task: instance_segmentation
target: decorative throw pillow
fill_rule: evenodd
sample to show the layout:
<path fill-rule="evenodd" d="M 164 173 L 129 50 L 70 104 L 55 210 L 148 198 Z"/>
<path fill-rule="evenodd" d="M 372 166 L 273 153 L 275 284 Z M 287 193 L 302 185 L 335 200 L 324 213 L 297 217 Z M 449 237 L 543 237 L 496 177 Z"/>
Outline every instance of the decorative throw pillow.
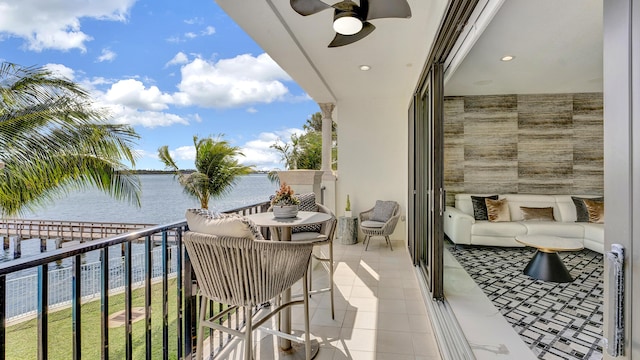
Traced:
<path fill-rule="evenodd" d="M 309 211 L 316 212 L 318 211 L 318 207 L 316 202 L 315 193 L 311 192 L 313 193 L 308 193 L 296 195 L 300 202 L 299 207 L 299 211 Z M 292 233 L 307 232 L 320 232 L 322 224 L 311 224 L 313 225 L 296 226 L 292 228 Z"/>
<path fill-rule="evenodd" d="M 484 199 L 498 200 L 498 195 L 494 195 L 485 197 L 479 196 L 471 196 L 472 203 L 474 212 L 474 220 L 488 220 L 487 211 L 487 207 Z"/>
<path fill-rule="evenodd" d="M 377 200 L 370 219 L 368 220 L 374 221 L 385 222 L 389 220 L 392 216 L 397 203 L 394 201 L 385 201 Z"/>
<path fill-rule="evenodd" d="M 508 204 L 506 199 L 498 200 L 486 199 L 485 201 L 487 208 L 488 221 L 493 222 L 507 222 L 511 221 L 509 209 Z"/>
<path fill-rule="evenodd" d="M 591 198 L 586 198 L 571 196 L 572 199 L 576 208 L 576 212 L 577 218 L 576 222 L 589 222 L 589 215 L 586 207 L 584 201 L 586 199 L 593 201 L 597 201 L 601 202 L 605 201 L 603 197 Z"/>
<path fill-rule="evenodd" d="M 589 217 L 589 223 L 604 223 L 604 201 L 596 201 L 588 199 L 583 199 L 584 203 L 587 209 Z"/>
<path fill-rule="evenodd" d="M 247 218 L 238 214 L 231 214 L 219 213 L 203 209 L 188 209 L 185 215 L 190 231 L 214 235 L 227 237 L 250 238 L 260 240 L 264 239 L 258 227 L 254 222 Z"/>
<path fill-rule="evenodd" d="M 520 209 L 522 213 L 523 219 L 525 221 L 554 221 L 553 211 L 553 207 L 533 208 L 535 207 L 522 207 L 521 205 Z"/>

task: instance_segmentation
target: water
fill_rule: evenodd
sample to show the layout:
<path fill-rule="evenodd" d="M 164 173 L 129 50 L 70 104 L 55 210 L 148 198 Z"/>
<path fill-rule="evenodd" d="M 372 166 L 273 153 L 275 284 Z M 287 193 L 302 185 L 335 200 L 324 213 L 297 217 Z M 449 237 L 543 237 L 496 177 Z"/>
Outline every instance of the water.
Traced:
<path fill-rule="evenodd" d="M 116 200 L 97 190 L 88 190 L 75 192 L 38 211 L 26 213 L 21 218 L 28 219 L 159 224 L 163 224 L 183 220 L 187 208 L 200 208 L 199 201 L 185 194 L 173 175 L 159 174 L 140 175 L 142 193 L 140 207 Z M 277 186 L 269 181 L 265 174 L 254 174 L 240 177 L 238 182 L 228 194 L 218 199 L 212 199 L 209 204 L 210 210 L 223 211 L 267 201 L 270 195 L 275 193 Z M 37 305 L 37 280 L 36 269 L 32 268 L 8 275 L 6 294 L 7 313 L 9 317 L 20 317 L 34 312 Z M 71 302 L 72 267 L 72 259 L 66 259 L 49 265 L 49 304 L 53 306 Z M 95 295 L 101 291 L 99 252 L 95 251 L 81 255 L 83 296 Z M 119 249 L 110 250 L 110 288 L 124 287 L 122 262 L 119 260 L 120 254 Z M 144 246 L 140 244 L 133 244 L 133 275 L 140 281 L 144 280 L 143 259 Z M 22 258 L 33 256 L 40 253 L 40 239 L 28 239 L 21 242 Z M 154 262 L 153 273 L 158 277 L 161 267 L 161 259 L 157 247 L 152 258 Z M 13 242 L 10 248 L 0 252 L 0 262 L 13 260 Z M 47 240 L 47 249 L 55 249 L 55 240 Z M 175 258 L 172 257 L 172 266 L 175 273 Z"/>
<path fill-rule="evenodd" d="M 97 190 L 89 190 L 76 192 L 63 199 L 59 200 L 53 205 L 33 213 L 24 214 L 23 218 L 28 219 L 111 222 L 162 224 L 184 219 L 186 208 L 200 208 L 199 202 L 185 194 L 173 175 L 163 174 L 140 175 L 142 188 L 141 207 L 137 207 L 126 202 L 116 200 Z M 238 182 L 229 194 L 219 199 L 211 199 L 208 207 L 213 210 L 223 211 L 268 200 L 270 195 L 275 193 L 277 186 L 269 181 L 265 174 L 254 174 L 240 177 Z"/>
<path fill-rule="evenodd" d="M 118 201 L 97 190 L 91 189 L 74 192 L 50 205 L 37 211 L 25 213 L 22 218 L 26 219 L 129 223 L 162 224 L 183 220 L 187 208 L 200 208 L 199 201 L 186 195 L 174 176 L 169 174 L 146 174 L 140 176 L 142 193 L 141 198 L 141 208 L 124 201 Z M 252 174 L 240 177 L 238 182 L 227 195 L 217 199 L 210 199 L 209 206 L 210 210 L 222 211 L 262 202 L 267 201 L 270 195 L 276 193 L 277 185 L 270 182 L 265 174 Z M 38 254 L 40 250 L 39 240 L 35 239 L 22 240 L 22 257 Z M 13 259 L 13 243 L 9 249 L 0 253 L 0 262 Z M 56 247 L 53 241 L 48 241 L 48 250 Z"/>

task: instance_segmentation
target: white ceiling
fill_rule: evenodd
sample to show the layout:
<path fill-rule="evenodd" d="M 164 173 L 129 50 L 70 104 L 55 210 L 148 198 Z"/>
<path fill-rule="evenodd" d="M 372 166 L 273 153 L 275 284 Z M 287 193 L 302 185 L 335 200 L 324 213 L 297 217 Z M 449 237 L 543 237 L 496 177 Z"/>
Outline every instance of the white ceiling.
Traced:
<path fill-rule="evenodd" d="M 408 101 L 415 86 L 448 0 L 408 0 L 412 13 L 411 19 L 375 19 L 370 22 L 377 27 L 373 33 L 356 43 L 336 48 L 327 48 L 335 34 L 332 29 L 333 13 L 330 9 L 316 14 L 304 17 L 293 11 L 288 0 L 216 0 L 219 5 L 301 86 L 316 102 L 336 102 L 349 99 L 397 96 Z M 358 69 L 361 64 L 371 65 L 371 70 L 364 72 Z M 339 1 L 335 0 L 326 2 L 332 4 Z"/>
<path fill-rule="evenodd" d="M 303 17 L 292 10 L 288 0 L 215 0 L 316 102 L 335 102 L 395 97 L 408 102 L 413 92 L 445 9 L 449 0 L 408 0 L 412 13 L 411 19 L 378 19 L 371 21 L 377 28 L 371 35 L 353 44 L 336 48 L 326 47 L 334 37 L 332 26 L 333 12 L 329 9 L 313 15 Z M 602 0 L 505 0 L 502 6 L 445 86 L 446 95 L 576 92 L 602 91 Z M 507 54 L 516 56 L 512 62 L 501 62 L 500 58 Z M 371 70 L 364 72 L 358 69 L 361 64 L 371 65 Z M 339 0 L 326 1 L 329 5 Z"/>
<path fill-rule="evenodd" d="M 514 94 L 590 92 L 601 92 L 603 84 L 602 65 L 603 49 L 602 0 L 506 0 L 466 57 L 445 85 L 446 95 Z M 508 63 L 499 60 L 505 55 L 512 55 L 516 58 Z"/>

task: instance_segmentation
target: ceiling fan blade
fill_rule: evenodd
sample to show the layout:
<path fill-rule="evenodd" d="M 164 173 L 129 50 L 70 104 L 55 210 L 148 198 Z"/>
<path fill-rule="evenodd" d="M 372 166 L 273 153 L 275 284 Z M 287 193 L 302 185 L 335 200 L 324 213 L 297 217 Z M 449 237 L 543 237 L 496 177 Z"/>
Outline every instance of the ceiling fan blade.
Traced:
<path fill-rule="evenodd" d="M 361 0 L 361 7 L 368 7 L 368 11 L 365 20 L 368 20 L 382 18 L 411 18 L 411 10 L 407 0 Z M 363 6 L 363 2 L 368 4 Z"/>
<path fill-rule="evenodd" d="M 375 30 L 375 26 L 368 22 L 364 22 L 363 27 L 358 33 L 351 35 L 344 35 L 337 33 L 333 40 L 328 46 L 329 48 L 342 46 L 350 44 L 360 40 L 367 36 Z"/>
<path fill-rule="evenodd" d="M 305 16 L 314 14 L 327 9 L 332 8 L 331 6 L 319 0 L 290 0 L 290 4 L 293 10 L 299 14 Z"/>

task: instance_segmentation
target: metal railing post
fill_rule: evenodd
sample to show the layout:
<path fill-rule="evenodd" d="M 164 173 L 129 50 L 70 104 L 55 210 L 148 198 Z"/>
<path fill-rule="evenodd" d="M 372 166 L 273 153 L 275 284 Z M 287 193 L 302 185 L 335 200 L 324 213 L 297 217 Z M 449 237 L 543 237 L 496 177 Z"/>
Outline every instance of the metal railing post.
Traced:
<path fill-rule="evenodd" d="M 168 260 L 167 231 L 162 231 L 162 247 L 161 245 L 162 252 L 162 300 L 163 305 L 162 308 L 162 332 L 163 360 L 168 360 L 169 356 L 169 342 L 168 319 L 168 310 L 169 312 L 168 303 Z"/>
<path fill-rule="evenodd" d="M 48 359 L 48 307 L 49 295 L 48 297 L 49 279 L 48 264 L 43 264 L 38 269 L 38 286 L 37 309 L 37 327 L 38 349 L 38 359 Z"/>
<path fill-rule="evenodd" d="M 184 338 L 185 348 L 184 358 L 190 359 L 195 352 L 196 343 L 196 326 L 197 322 L 196 318 L 197 312 L 196 295 L 194 289 L 194 277 L 190 260 L 186 249 L 183 253 L 183 291 L 185 295 L 184 300 L 184 326 L 185 334 Z"/>
<path fill-rule="evenodd" d="M 73 360 L 81 359 L 81 337 L 82 339 L 81 332 L 82 324 L 81 317 L 81 299 L 82 295 L 81 291 L 82 287 L 81 266 L 81 255 L 79 254 L 74 256 L 73 262 L 72 301 L 72 316 L 73 338 Z M 45 293 L 47 293 L 49 289 L 44 289 Z M 48 346 L 48 342 L 45 342 L 44 346 Z"/>
<path fill-rule="evenodd" d="M 101 360 L 108 360 L 109 356 L 109 303 L 109 248 L 106 247 L 101 250 Z"/>
<path fill-rule="evenodd" d="M 6 294 L 6 275 L 0 275 L 0 360 L 4 360 L 6 356 Z"/>

